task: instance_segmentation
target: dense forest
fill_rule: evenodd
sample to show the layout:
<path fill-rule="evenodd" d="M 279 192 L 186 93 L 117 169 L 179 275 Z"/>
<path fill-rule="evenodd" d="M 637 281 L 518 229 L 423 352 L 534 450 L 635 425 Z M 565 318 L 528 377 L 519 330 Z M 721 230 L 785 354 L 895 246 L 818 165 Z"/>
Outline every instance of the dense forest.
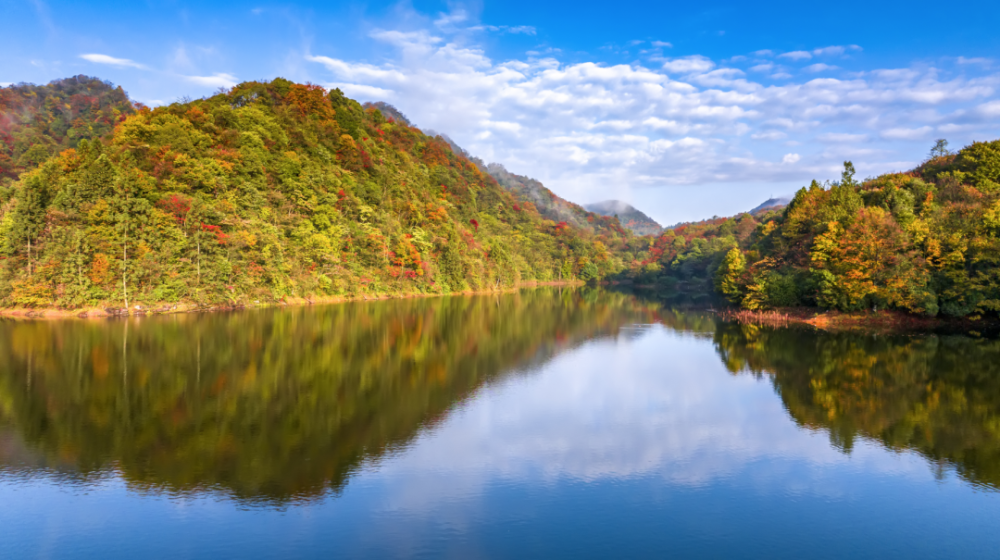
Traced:
<path fill-rule="evenodd" d="M 623 271 L 636 238 L 616 221 L 581 210 L 574 220 L 559 219 L 533 198 L 506 188 L 442 137 L 431 137 L 404 122 L 386 116 L 375 106 L 364 107 L 334 90 L 277 79 L 269 83 L 247 82 L 209 98 L 129 111 L 124 93 L 96 80 L 75 78 L 44 85 L 5 88 L 4 99 L 59 99 L 58 92 L 75 92 L 73 84 L 104 85 L 89 113 L 74 113 L 54 101 L 4 106 L 37 107 L 35 112 L 19 109 L 19 120 L 4 116 L 15 139 L 46 133 L 61 150 L 13 179 L 6 179 L 0 192 L 0 302 L 3 306 L 77 308 L 91 306 L 131 307 L 175 302 L 249 304 L 296 298 L 442 293 L 510 287 L 524 281 L 593 280 Z M 74 115 L 72 132 L 59 125 Z"/>
<path fill-rule="evenodd" d="M 974 143 L 953 154 L 941 140 L 926 161 L 913 171 L 889 174 L 858 181 L 852 164 L 846 161 L 841 180 L 828 184 L 814 183 L 798 191 L 787 207 L 673 227 L 657 238 L 628 273 L 640 283 L 654 285 L 665 292 L 698 295 L 715 293 L 749 310 L 777 307 L 813 306 L 844 311 L 893 308 L 921 314 L 975 317 L 1000 311 L 1000 141 Z"/>
<path fill-rule="evenodd" d="M 121 88 L 88 76 L 77 76 L 42 86 L 24 84 L 0 89 L 0 181 L 16 178 L 23 171 L 35 168 L 51 156 L 68 148 L 75 147 L 79 140 L 104 136 L 126 117 L 135 112 L 135 108 Z"/>

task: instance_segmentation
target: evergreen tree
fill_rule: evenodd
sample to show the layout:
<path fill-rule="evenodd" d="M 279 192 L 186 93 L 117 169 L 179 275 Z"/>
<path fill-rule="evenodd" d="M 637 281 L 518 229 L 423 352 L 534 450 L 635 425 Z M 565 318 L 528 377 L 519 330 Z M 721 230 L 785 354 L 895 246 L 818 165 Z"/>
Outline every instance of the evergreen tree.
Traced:
<path fill-rule="evenodd" d="M 37 241 L 45 226 L 45 219 L 49 197 L 47 186 L 39 175 L 34 174 L 24 180 L 17 198 L 17 204 L 14 215 L 13 226 L 9 241 L 8 252 L 13 253 L 19 253 L 22 249 L 27 260 L 27 276 L 32 277 L 33 261 L 38 255 Z"/>

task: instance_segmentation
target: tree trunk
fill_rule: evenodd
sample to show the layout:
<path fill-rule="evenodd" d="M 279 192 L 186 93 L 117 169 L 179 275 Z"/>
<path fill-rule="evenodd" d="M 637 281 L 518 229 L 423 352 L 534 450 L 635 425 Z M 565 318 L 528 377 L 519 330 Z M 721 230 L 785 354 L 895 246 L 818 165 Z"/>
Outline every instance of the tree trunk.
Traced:
<path fill-rule="evenodd" d="M 127 269 L 127 225 L 126 223 L 124 232 L 123 255 L 123 270 L 122 274 L 123 292 L 126 315 L 128 314 L 129 306 L 128 302 L 127 287 L 126 277 Z"/>

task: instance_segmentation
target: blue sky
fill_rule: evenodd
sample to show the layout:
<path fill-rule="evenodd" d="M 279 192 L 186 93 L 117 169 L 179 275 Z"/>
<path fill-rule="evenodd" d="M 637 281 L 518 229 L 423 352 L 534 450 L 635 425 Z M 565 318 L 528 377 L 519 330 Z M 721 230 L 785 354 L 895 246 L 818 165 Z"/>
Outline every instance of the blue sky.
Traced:
<path fill-rule="evenodd" d="M 936 138 L 947 138 L 954 147 L 1000 137 L 1000 2 L 870 2 L 805 3 L 689 2 L 379 2 L 357 3 L 136 2 L 132 3 L 0 0 L 5 32 L 0 37 L 0 82 L 43 82 L 80 73 L 102 77 L 123 86 L 135 100 L 154 105 L 204 95 L 242 80 L 282 77 L 340 88 L 359 100 L 385 100 L 397 106 L 420 127 L 446 133 L 472 153 L 538 179 L 564 197 L 583 203 L 612 198 L 626 199 L 664 223 L 737 213 L 772 195 L 789 194 L 812 179 L 835 179 L 845 158 L 853 161 L 862 176 L 909 168 L 921 161 Z"/>

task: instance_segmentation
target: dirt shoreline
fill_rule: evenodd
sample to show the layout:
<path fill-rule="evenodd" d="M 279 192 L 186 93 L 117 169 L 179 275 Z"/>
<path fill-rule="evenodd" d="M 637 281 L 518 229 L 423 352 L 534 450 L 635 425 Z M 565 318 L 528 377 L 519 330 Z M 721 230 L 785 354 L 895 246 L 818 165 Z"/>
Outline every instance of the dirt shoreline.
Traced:
<path fill-rule="evenodd" d="M 309 298 L 297 297 L 288 297 L 279 301 L 232 305 L 221 304 L 205 305 L 190 303 L 162 303 L 157 305 L 133 307 L 126 313 L 124 308 L 110 306 L 69 309 L 52 308 L 0 308 L 0 318 L 19 319 L 89 319 L 132 316 L 137 317 L 171 314 L 205 312 L 213 312 L 280 307 L 331 304 L 358 301 L 367 301 L 429 297 L 464 296 L 509 293 L 525 288 L 548 286 L 583 286 L 585 282 L 575 281 L 522 282 L 514 287 L 495 290 L 473 290 L 441 294 L 433 293 L 364 295 L 356 296 L 326 296 Z"/>
<path fill-rule="evenodd" d="M 771 311 L 719 310 L 715 312 L 723 319 L 742 323 L 769 326 L 807 325 L 826 331 L 857 331 L 904 334 L 930 334 L 934 333 L 951 334 L 970 334 L 974 336 L 1000 336 L 1000 320 L 993 318 L 973 318 L 933 317 L 916 315 L 894 310 L 869 311 L 849 313 L 808 308 L 780 308 Z"/>

